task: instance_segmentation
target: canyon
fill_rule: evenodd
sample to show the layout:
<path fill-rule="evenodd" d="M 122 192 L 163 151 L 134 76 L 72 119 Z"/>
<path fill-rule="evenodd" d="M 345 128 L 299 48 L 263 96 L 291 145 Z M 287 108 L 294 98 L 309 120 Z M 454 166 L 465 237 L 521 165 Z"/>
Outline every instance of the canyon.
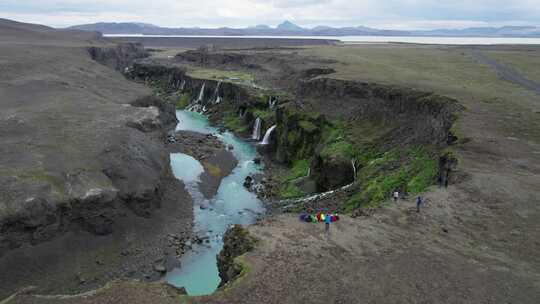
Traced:
<path fill-rule="evenodd" d="M 410 61 L 410 52 L 468 61 L 468 48 L 437 48 L 395 45 L 352 48 L 329 46 L 302 46 L 232 50 L 203 47 L 187 50 L 147 50 L 144 45 L 118 42 L 84 32 L 56 30 L 2 20 L 3 69 L 2 139 L 5 143 L 1 165 L 2 197 L 0 208 L 0 298 L 7 297 L 2 303 L 167 303 L 172 302 L 215 303 L 324 303 L 330 295 L 338 303 L 452 302 L 471 303 L 515 301 L 532 304 L 538 297 L 538 222 L 538 144 L 533 117 L 538 98 L 526 89 L 511 87 L 506 91 L 487 92 L 447 83 L 452 69 L 434 84 L 423 78 L 403 77 L 394 82 L 382 60 L 396 60 L 396 51 Z M 199 207 L 190 188 L 171 170 L 171 154 L 184 153 L 200 163 L 203 171 L 198 186 L 204 198 L 219 197 L 220 186 L 245 162 L 262 164 L 264 171 L 252 176 L 248 187 L 268 211 L 247 225 L 231 227 L 223 236 L 223 249 L 215 260 L 221 283 L 213 295 L 189 296 L 181 286 L 174 288 L 163 282 L 163 273 L 182 267 L 182 256 L 190 251 L 189 244 L 203 241 L 194 229 L 194 213 Z M 299 222 L 297 213 L 321 211 L 343 214 L 327 236 L 320 225 Z M 176 129 L 183 124 L 180 113 L 191 113 L 208 119 L 211 135 Z M 257 155 L 243 160 L 220 138 L 225 134 L 257 149 Z M 370 50 L 367 62 L 378 62 L 376 71 L 360 63 L 342 62 Z M 474 71 L 505 90 L 509 84 L 493 79 L 480 62 Z M 415 196 L 422 196 L 425 203 L 420 214 L 414 210 Z M 391 67 L 407 76 L 407 65 L 397 61 Z M 389 203 L 390 195 L 397 190 L 403 195 L 397 204 Z M 525 130 L 520 135 L 505 133 L 519 128 Z M 520 118 L 506 117 L 507 109 Z M 514 93 L 526 98 L 509 98 Z M 499 100 L 487 98 L 493 92 Z"/>

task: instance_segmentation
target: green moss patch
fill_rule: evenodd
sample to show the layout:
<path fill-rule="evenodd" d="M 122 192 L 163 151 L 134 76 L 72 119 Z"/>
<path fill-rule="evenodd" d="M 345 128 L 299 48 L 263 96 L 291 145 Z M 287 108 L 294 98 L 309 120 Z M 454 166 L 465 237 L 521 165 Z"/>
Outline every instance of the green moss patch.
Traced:
<path fill-rule="evenodd" d="M 289 183 L 283 184 L 280 188 L 280 189 L 278 194 L 280 198 L 285 199 L 298 198 L 304 196 L 305 194 L 302 190 L 297 187 L 296 186 Z"/>
<path fill-rule="evenodd" d="M 185 109 L 189 104 L 190 98 L 190 94 L 185 93 L 181 93 L 183 94 L 180 94 L 174 103 L 177 109 Z"/>
<path fill-rule="evenodd" d="M 306 120 L 303 120 L 299 122 L 299 126 L 307 132 L 310 133 L 315 131 L 316 129 L 317 131 L 317 126 L 311 122 Z"/>
<path fill-rule="evenodd" d="M 353 145 L 351 141 L 348 140 L 346 133 L 346 127 L 344 123 L 340 122 L 334 122 L 327 125 L 323 131 L 323 148 L 320 153 L 321 157 L 326 158 L 335 157 L 339 157 L 343 158 L 350 159 L 356 158 L 359 154 Z"/>
<path fill-rule="evenodd" d="M 292 167 L 288 170 L 282 173 L 279 177 L 281 184 L 278 195 L 280 198 L 287 199 L 301 197 L 305 195 L 303 191 L 294 185 L 294 181 L 300 178 L 307 176 L 309 169 L 310 165 L 309 160 L 305 159 L 293 161 Z"/>
<path fill-rule="evenodd" d="M 272 117 L 273 119 L 274 114 L 273 112 L 267 109 L 265 110 L 259 109 L 255 109 L 251 111 L 253 112 L 254 117 L 258 117 L 266 121 L 271 119 Z"/>
<path fill-rule="evenodd" d="M 226 128 L 236 133 L 243 134 L 247 132 L 248 131 L 248 127 L 247 126 L 243 124 L 242 120 L 233 112 L 228 112 L 224 115 L 223 119 L 223 123 Z"/>
<path fill-rule="evenodd" d="M 351 211 L 360 207 L 379 207 L 382 202 L 390 197 L 393 191 L 398 188 L 401 193 L 405 193 L 412 195 L 426 191 L 429 187 L 435 183 L 438 171 L 438 164 L 436 155 L 423 148 L 415 148 L 404 151 L 395 150 L 384 153 L 380 157 L 370 160 L 365 167 L 361 169 L 358 175 L 359 185 L 358 183 L 359 191 L 355 194 L 346 202 L 344 207 L 345 211 Z"/>

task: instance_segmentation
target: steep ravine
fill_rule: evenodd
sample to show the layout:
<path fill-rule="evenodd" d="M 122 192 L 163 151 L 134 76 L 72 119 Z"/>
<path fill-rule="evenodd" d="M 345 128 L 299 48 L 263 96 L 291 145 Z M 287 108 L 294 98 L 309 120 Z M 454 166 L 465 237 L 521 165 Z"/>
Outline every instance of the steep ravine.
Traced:
<path fill-rule="evenodd" d="M 43 172 L 35 168 L 27 173 L 21 173 L 19 181 L 5 186 L 12 192 L 6 192 L 8 208 L 0 210 L 0 298 L 22 286 L 36 285 L 45 291 L 80 291 L 99 286 L 112 278 L 129 276 L 144 279 L 156 279 L 160 275 L 152 269 L 157 260 L 171 268 L 175 263 L 166 259 L 167 255 L 175 256 L 177 247 L 169 245 L 168 234 L 184 240 L 190 237 L 192 213 L 191 200 L 184 187 L 172 174 L 169 155 L 165 145 L 167 134 L 176 124 L 175 107 L 147 93 L 123 105 L 115 100 L 98 103 L 91 91 L 81 98 L 90 100 L 71 114 L 71 103 L 61 115 L 68 122 L 58 126 L 66 145 L 56 147 L 52 155 L 45 154 L 48 160 L 63 159 L 57 164 L 45 162 Z M 138 47 L 129 46 L 103 49 L 91 48 L 88 56 L 105 61 L 114 68 L 122 69 L 134 59 L 141 57 Z M 135 87 L 120 76 L 83 56 L 78 59 L 77 64 L 85 63 L 96 73 L 103 73 L 115 83 Z M 52 130 L 36 140 L 52 140 L 57 130 Z M 78 122 L 79 130 L 72 128 L 74 119 Z M 53 111 L 58 103 L 51 103 L 49 111 Z M 44 123 L 42 127 L 46 130 L 53 127 Z M 79 154 L 89 156 L 79 160 Z M 24 192 L 14 190 L 23 187 Z M 105 120 L 97 125 L 96 120 Z M 69 155 L 62 152 L 69 149 Z M 45 145 L 55 144 L 50 141 Z M 72 103 L 80 102 L 76 99 Z"/>
<path fill-rule="evenodd" d="M 54 204 L 44 197 L 28 197 L 14 213 L 1 219 L 0 228 L 2 235 L 0 242 L 0 256 L 11 249 L 17 248 L 26 243 L 38 244 L 69 230 L 71 225 L 76 224 L 88 231 L 100 235 L 112 233 L 115 218 L 121 214 L 124 206 L 140 216 L 149 216 L 154 208 L 158 208 L 164 192 L 165 181 L 172 177 L 168 162 L 168 155 L 164 147 L 165 137 L 168 131 L 173 128 L 176 122 L 174 106 L 152 96 L 146 96 L 137 99 L 125 106 L 138 108 L 131 116 L 121 119 L 126 128 L 136 129 L 138 134 L 116 143 L 103 151 L 99 158 L 103 167 L 101 176 L 89 176 L 89 172 L 69 173 L 54 180 L 57 190 L 63 189 L 64 193 L 58 193 L 53 200 L 60 200 Z M 109 62 L 115 66 L 128 64 L 126 57 L 141 58 L 130 53 L 140 51 L 135 47 L 118 47 L 117 49 L 121 56 L 113 52 L 104 54 L 116 54 Z M 136 179 L 134 173 L 137 169 L 147 174 L 145 179 Z M 100 180 L 86 191 L 88 180 Z M 98 52 L 99 48 L 91 48 L 92 52 Z"/>
<path fill-rule="evenodd" d="M 128 76 L 155 87 L 158 94 L 169 97 L 171 102 L 184 99 L 179 106 L 192 108 L 204 112 L 214 124 L 226 126 L 245 138 L 258 137 L 253 130 L 259 117 L 260 136 L 273 125 L 277 127 L 270 137 L 270 145 L 259 149 L 267 155 L 267 161 L 276 161 L 281 164 L 295 168 L 298 161 L 308 160 L 307 177 L 296 178 L 291 184 L 295 187 L 303 187 L 312 179 L 314 192 L 323 192 L 350 185 L 346 190 L 334 192 L 341 197 L 337 202 L 332 192 L 322 196 L 310 196 L 307 201 L 293 200 L 288 202 L 302 205 L 308 209 L 343 210 L 346 200 L 353 200 L 349 207 L 358 208 L 364 202 L 371 203 L 382 200 L 396 188 L 405 193 L 423 190 L 438 181 L 444 185 L 448 179 L 450 171 L 455 169 L 457 160 L 445 149 L 457 140 L 451 129 L 461 108 L 457 101 L 430 93 L 390 86 L 322 78 L 299 81 L 295 101 L 279 100 L 265 92 L 232 83 L 191 78 L 180 68 L 135 63 Z M 238 240 L 236 232 L 231 231 L 226 234 L 224 248 L 218 261 L 223 286 L 242 271 L 241 266 L 234 262 L 236 257 L 246 252 L 244 241 Z M 367 193 L 363 190 L 374 180 L 383 179 L 390 176 L 389 186 L 382 180 L 375 193 Z M 398 168 L 405 168 L 403 174 Z M 398 180 L 391 179 L 398 174 Z"/>
<path fill-rule="evenodd" d="M 182 68 L 148 64 L 135 64 L 129 72 L 130 77 L 149 84 L 158 89 L 158 94 L 170 97 L 172 102 L 181 99 L 180 106 L 195 105 L 208 116 L 213 124 L 222 124 L 244 138 L 251 137 L 258 117 L 263 134 L 274 125 L 278 126 L 270 137 L 270 145 L 261 148 L 269 161 L 275 161 L 295 170 L 299 163 L 307 163 L 306 178 L 293 177 L 288 186 L 272 190 L 279 195 L 296 195 L 327 191 L 352 183 L 356 176 L 361 176 L 369 161 L 382 157 L 385 153 L 399 150 L 408 151 L 420 159 L 439 159 L 440 172 L 422 183 L 435 183 L 435 179 L 448 179 L 449 171 L 455 167 L 455 158 L 443 150 L 458 139 L 451 131 L 453 124 L 462 108 L 456 100 L 431 93 L 393 86 L 340 80 L 322 77 L 306 78 L 299 81 L 293 100 L 287 92 L 284 99 L 271 94 L 267 91 L 228 82 L 191 78 Z M 393 166 L 400 166 L 412 156 L 404 155 Z M 405 180 L 394 186 L 408 192 L 404 184 L 410 181 Z M 421 175 L 427 172 L 417 172 Z"/>
<path fill-rule="evenodd" d="M 356 187 L 344 194 L 349 195 L 361 194 L 353 208 L 359 208 L 367 200 L 383 200 L 387 189 L 377 188 L 377 193 L 364 193 L 364 186 L 397 168 L 409 166 L 411 161 L 416 161 L 417 147 L 424 147 L 430 150 L 426 157 L 431 161 L 440 159 L 437 170 L 442 171 L 453 170 L 456 160 L 443 149 L 455 141 L 455 136 L 450 131 L 460 109 L 455 101 L 436 95 L 388 86 L 352 82 L 323 78 L 317 78 L 300 82 L 294 99 L 282 98 L 273 103 L 274 97 L 265 92 L 232 83 L 213 80 L 195 79 L 187 75 L 182 69 L 136 63 L 130 66 L 119 64 L 113 59 L 108 65 L 122 68 L 127 77 L 153 87 L 160 98 L 168 99 L 170 103 L 163 103 L 158 98 L 147 98 L 134 101 L 131 106 L 141 107 L 140 115 L 129 123 L 129 127 L 163 145 L 167 138 L 166 127 L 175 122 L 171 114 L 174 104 L 181 106 L 199 104 L 213 124 L 221 125 L 246 138 L 251 137 L 254 124 L 257 117 L 261 118 L 263 131 L 275 126 L 275 132 L 269 135 L 269 145 L 261 149 L 269 162 L 276 162 L 294 171 L 300 161 L 302 165 L 299 176 L 283 182 L 301 188 L 308 179 L 315 183 L 314 191 L 324 191 L 355 182 Z M 86 227 L 106 227 L 115 221 L 115 217 L 108 219 L 106 212 L 126 207 L 129 212 L 143 218 L 151 218 L 164 207 L 167 212 L 170 208 L 163 205 L 162 197 L 169 195 L 157 184 L 137 178 L 148 177 L 148 171 L 129 171 L 125 168 L 114 167 L 114 159 L 125 159 L 124 152 L 136 159 L 128 159 L 128 163 L 137 163 L 145 152 L 130 150 L 112 151 L 103 159 L 111 161 L 111 169 L 108 175 L 118 194 L 110 199 L 114 202 L 114 208 L 97 208 L 103 213 L 91 218 L 98 223 Z M 243 266 L 234 259 L 253 247 L 253 239 L 246 243 L 232 230 L 226 234 L 224 248 L 220 255 L 218 267 L 224 286 L 244 271 Z M 301 208 L 323 208 L 327 210 L 340 210 L 349 196 L 337 202 L 329 196 L 324 201 L 306 205 Z M 163 149 L 164 156 L 158 161 L 142 161 L 146 165 L 158 163 L 164 166 L 156 176 L 156 180 L 171 180 L 167 151 Z M 419 173 L 411 169 L 410 180 L 400 180 L 394 185 L 407 188 Z M 131 179 L 153 189 L 132 193 L 125 193 L 134 187 Z M 412 149 L 410 155 L 394 155 L 393 148 Z M 425 182 L 435 183 L 436 175 L 429 175 Z M 92 232 L 111 235 L 112 229 Z M 438 172 L 439 176 L 448 176 L 447 172 Z M 271 187 L 273 176 L 267 186 Z M 176 182 L 175 187 L 183 187 Z M 272 195 L 279 195 L 278 190 Z M 372 167 L 379 164 L 383 167 Z M 159 260 L 166 264 L 167 260 Z"/>

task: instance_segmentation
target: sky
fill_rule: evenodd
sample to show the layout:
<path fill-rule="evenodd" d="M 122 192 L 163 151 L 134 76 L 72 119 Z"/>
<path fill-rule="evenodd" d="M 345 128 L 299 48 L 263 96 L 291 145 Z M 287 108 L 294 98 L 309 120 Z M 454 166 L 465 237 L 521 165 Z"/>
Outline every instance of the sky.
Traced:
<path fill-rule="evenodd" d="M 37 23 L 58 27 L 98 22 L 141 22 L 170 27 L 245 27 L 260 24 L 276 25 L 287 19 L 302 26 L 311 27 L 318 25 L 341 26 L 367 26 L 385 29 L 413 30 L 422 29 L 453 28 L 516 25 L 531 25 L 540 26 L 540 0 L 0 0 L 0 17 L 24 22 Z"/>

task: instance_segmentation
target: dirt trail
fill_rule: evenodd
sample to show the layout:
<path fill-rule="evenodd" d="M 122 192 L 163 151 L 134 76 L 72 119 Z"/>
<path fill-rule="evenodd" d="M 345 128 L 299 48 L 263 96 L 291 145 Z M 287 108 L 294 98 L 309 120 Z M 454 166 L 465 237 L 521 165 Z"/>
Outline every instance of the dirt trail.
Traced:
<path fill-rule="evenodd" d="M 533 91 L 540 96 L 540 84 L 533 81 L 525 77 L 516 70 L 508 66 L 504 65 L 489 57 L 484 54 L 479 50 L 473 49 L 471 52 L 472 56 L 478 61 L 483 64 L 485 64 L 496 70 L 497 74 L 503 79 Z"/>

